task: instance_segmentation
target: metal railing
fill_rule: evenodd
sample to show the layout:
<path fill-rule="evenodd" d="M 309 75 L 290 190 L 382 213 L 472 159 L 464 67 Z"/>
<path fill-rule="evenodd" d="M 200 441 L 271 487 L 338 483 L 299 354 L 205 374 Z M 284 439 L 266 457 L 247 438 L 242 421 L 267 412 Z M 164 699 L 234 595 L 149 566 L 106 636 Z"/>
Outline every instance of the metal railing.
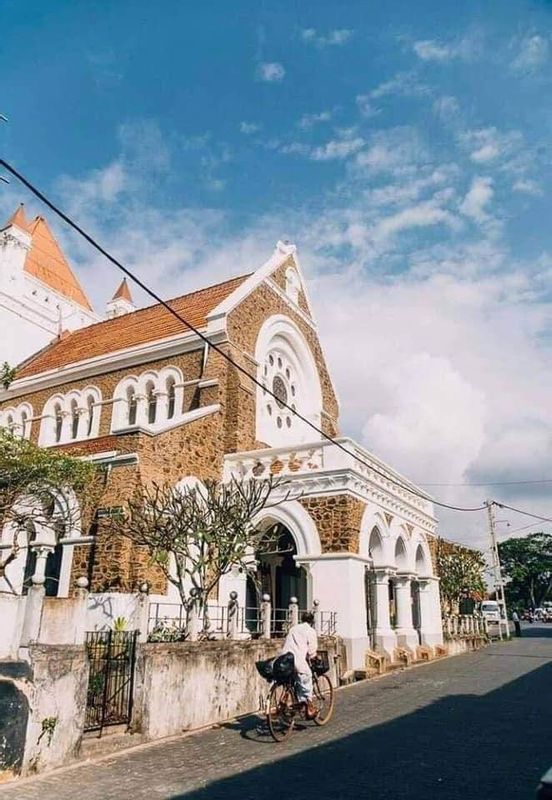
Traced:
<path fill-rule="evenodd" d="M 150 641 L 176 641 L 185 639 L 256 638 L 283 638 L 291 626 L 299 621 L 301 612 L 296 601 L 290 603 L 287 608 L 273 608 L 266 594 L 258 607 L 242 607 L 238 604 L 236 592 L 232 592 L 227 605 L 209 603 L 202 612 L 198 612 L 193 604 L 187 607 L 179 603 L 150 602 L 148 625 L 148 637 Z M 334 636 L 337 632 L 337 613 L 333 611 L 321 611 L 315 601 L 313 612 L 315 617 L 315 629 L 319 635 Z"/>

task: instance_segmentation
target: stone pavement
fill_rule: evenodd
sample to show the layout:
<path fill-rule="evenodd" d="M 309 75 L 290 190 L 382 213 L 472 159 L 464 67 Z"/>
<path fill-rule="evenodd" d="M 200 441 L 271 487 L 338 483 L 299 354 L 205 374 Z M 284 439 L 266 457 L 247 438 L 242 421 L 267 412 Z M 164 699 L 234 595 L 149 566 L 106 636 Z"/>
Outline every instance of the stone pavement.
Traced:
<path fill-rule="evenodd" d="M 207 800 L 312 800 L 359 798 L 375 800 L 533 800 L 538 779 L 552 763 L 552 627 L 525 626 L 523 639 L 494 644 L 482 651 L 440 661 L 338 691 L 335 717 L 325 729 L 308 725 L 295 732 L 287 743 L 277 744 L 257 732 L 258 720 L 251 718 L 183 738 L 145 746 L 9 786 L 0 787 L 0 800 Z"/>

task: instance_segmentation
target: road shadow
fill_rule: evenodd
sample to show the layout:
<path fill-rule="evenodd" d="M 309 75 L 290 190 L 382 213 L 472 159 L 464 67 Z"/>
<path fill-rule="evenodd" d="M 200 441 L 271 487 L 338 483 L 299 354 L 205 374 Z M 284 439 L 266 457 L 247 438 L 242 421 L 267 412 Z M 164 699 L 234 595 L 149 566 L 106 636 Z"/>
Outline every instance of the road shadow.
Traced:
<path fill-rule="evenodd" d="M 469 695 L 448 696 L 409 714 L 329 742 L 315 742 L 309 750 L 293 754 L 293 735 L 289 743 L 272 744 L 277 761 L 216 781 L 201 789 L 172 796 L 172 800 L 316 800 L 435 800 L 533 800 L 538 779 L 552 763 L 550 737 L 552 714 L 552 661 L 483 696 Z M 235 727 L 247 739 L 249 722 L 242 720 Z"/>

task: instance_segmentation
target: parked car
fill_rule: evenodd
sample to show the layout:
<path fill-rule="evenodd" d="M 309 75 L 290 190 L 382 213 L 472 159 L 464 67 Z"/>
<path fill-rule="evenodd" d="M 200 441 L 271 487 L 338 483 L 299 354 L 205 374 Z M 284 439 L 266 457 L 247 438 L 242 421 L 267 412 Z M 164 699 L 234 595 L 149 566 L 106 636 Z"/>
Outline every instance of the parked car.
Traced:
<path fill-rule="evenodd" d="M 498 602 L 493 600 L 484 600 L 481 604 L 481 612 L 482 616 L 486 619 L 488 623 L 494 623 L 498 624 L 501 620 L 501 616 L 500 609 Z"/>

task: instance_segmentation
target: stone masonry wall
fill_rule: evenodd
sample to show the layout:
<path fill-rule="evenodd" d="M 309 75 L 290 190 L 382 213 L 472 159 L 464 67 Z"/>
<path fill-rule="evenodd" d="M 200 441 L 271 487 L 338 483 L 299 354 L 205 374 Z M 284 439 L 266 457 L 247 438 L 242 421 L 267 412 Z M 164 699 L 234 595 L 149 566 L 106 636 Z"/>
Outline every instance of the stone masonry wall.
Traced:
<path fill-rule="evenodd" d="M 328 497 L 317 497 L 301 498 L 299 501 L 315 521 L 320 537 L 323 552 L 334 552 L 345 551 L 358 553 L 359 545 L 360 526 L 365 505 L 361 500 L 345 495 Z"/>

